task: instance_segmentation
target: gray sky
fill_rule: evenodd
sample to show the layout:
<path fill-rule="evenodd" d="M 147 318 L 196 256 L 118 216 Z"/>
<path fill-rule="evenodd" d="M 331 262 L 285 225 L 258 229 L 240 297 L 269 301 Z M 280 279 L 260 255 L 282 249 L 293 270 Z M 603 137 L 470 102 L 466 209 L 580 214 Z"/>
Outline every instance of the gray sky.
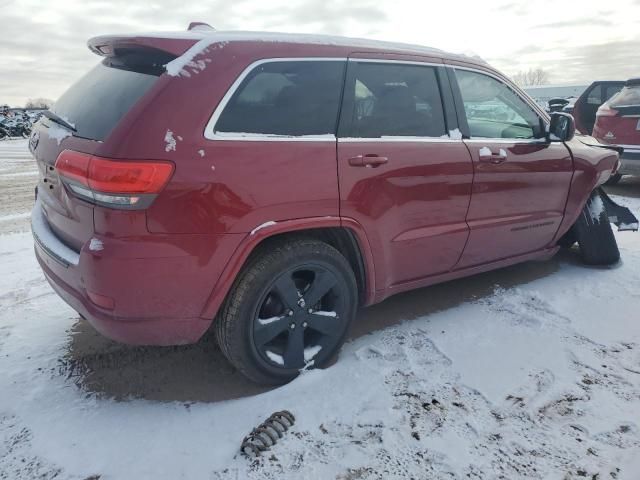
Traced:
<path fill-rule="evenodd" d="M 384 2 L 377 0 L 215 0 L 192 2 L 185 0 L 153 0 L 147 3 L 127 0 L 0 0 L 0 104 L 23 105 L 27 98 L 44 97 L 55 99 L 76 79 L 99 60 L 86 47 L 87 38 L 102 34 L 186 29 L 190 21 L 204 21 L 219 29 L 259 30 L 334 34 L 422 44 L 455 52 L 477 54 L 510 76 L 523 68 L 540 67 L 549 70 L 553 84 L 588 83 L 595 79 L 625 79 L 640 74 L 640 0 L 593 1 L 589 0 L 474 0 L 435 2 L 424 0 L 396 0 Z"/>

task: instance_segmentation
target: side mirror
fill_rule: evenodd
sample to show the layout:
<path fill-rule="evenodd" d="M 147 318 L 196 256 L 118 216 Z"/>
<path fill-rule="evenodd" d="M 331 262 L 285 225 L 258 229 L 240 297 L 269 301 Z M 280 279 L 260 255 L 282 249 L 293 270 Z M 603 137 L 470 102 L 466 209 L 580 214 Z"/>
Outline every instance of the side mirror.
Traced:
<path fill-rule="evenodd" d="M 547 134 L 547 141 L 559 141 L 563 142 L 571 140 L 574 136 L 575 132 L 575 122 L 573 116 L 570 114 L 562 112 L 553 112 L 550 116 L 551 120 L 550 121 L 549 130 Z"/>

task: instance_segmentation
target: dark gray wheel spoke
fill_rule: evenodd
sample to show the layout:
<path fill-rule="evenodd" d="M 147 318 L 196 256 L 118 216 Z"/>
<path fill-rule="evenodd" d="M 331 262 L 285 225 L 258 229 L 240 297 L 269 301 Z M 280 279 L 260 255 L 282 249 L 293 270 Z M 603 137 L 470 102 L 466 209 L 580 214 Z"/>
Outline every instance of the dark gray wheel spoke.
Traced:
<path fill-rule="evenodd" d="M 308 327 L 324 335 L 332 337 L 337 336 L 341 330 L 341 321 L 339 317 L 311 313 L 306 315 L 306 320 Z"/>
<path fill-rule="evenodd" d="M 306 305 L 310 307 L 318 303 L 337 283 L 336 278 L 329 272 L 325 270 L 315 270 L 315 277 L 309 289 L 304 296 Z"/>
<path fill-rule="evenodd" d="M 288 309 L 293 309 L 297 304 L 300 297 L 299 292 L 290 273 L 286 273 L 278 278 L 274 284 L 274 290 Z"/>
<path fill-rule="evenodd" d="M 261 324 L 259 319 L 256 321 L 254 329 L 254 340 L 257 346 L 263 346 L 271 341 L 281 333 L 289 328 L 289 316 L 281 316 L 283 317 L 265 324 Z"/>
<path fill-rule="evenodd" d="M 287 344 L 284 353 L 284 360 L 286 368 L 300 368 L 304 366 L 304 332 L 303 328 L 297 328 L 295 329 L 290 329 L 289 332 Z"/>

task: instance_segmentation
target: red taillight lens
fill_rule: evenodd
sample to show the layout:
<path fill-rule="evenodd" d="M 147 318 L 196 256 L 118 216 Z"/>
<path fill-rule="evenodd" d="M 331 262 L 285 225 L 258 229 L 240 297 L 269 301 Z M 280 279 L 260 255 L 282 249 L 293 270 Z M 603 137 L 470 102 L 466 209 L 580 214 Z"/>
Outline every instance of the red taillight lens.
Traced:
<path fill-rule="evenodd" d="M 138 209 L 144 207 L 144 203 L 139 206 L 140 197 L 147 195 L 154 196 L 162 190 L 169 180 L 174 170 L 173 164 L 165 161 L 135 161 L 107 159 L 65 149 L 58 157 L 55 164 L 58 174 L 69 181 L 69 186 L 74 193 L 86 199 L 99 203 L 122 207 L 138 205 Z"/>
<path fill-rule="evenodd" d="M 89 165 L 92 157 L 86 154 L 69 150 L 64 150 L 58 157 L 56 161 L 55 166 L 59 174 L 84 185 L 88 187 L 88 177 Z"/>
<path fill-rule="evenodd" d="M 173 171 L 173 164 L 166 162 L 152 162 L 114 161 L 93 157 L 89 167 L 88 181 L 91 189 L 106 193 L 159 193 L 166 184 Z"/>

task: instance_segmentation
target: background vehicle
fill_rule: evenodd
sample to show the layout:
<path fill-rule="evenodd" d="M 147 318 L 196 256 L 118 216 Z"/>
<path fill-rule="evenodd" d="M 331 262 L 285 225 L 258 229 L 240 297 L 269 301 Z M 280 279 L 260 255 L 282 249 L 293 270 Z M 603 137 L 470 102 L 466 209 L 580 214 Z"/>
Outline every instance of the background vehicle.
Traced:
<path fill-rule="evenodd" d="M 19 137 L 28 138 L 31 132 L 32 126 L 30 117 L 23 111 L 17 111 L 9 109 L 5 109 L 4 114 L 0 115 L 0 138 Z"/>
<path fill-rule="evenodd" d="M 622 146 L 624 150 L 621 156 L 621 165 L 616 174 L 610 179 L 609 183 L 617 183 L 623 175 L 640 175 L 640 78 L 629 79 L 624 85 L 624 88 L 614 95 L 598 109 L 593 134 L 600 142 Z"/>
<path fill-rule="evenodd" d="M 550 258 L 562 244 L 579 243 L 586 263 L 612 264 L 620 257 L 597 187 L 609 177 L 618 160 L 617 151 L 588 145 L 594 139 L 574 138 L 573 117 L 555 112 L 551 118 L 508 79 L 482 62 L 428 48 L 353 39 L 283 34 L 193 31 L 182 34 L 96 37 L 88 44 L 103 60 L 59 99 L 37 124 L 29 143 L 41 172 L 32 219 L 37 258 L 54 290 L 103 334 L 126 343 L 163 345 L 196 342 L 213 323 L 222 350 L 234 365 L 255 382 L 282 383 L 296 376 L 303 367 L 326 365 L 339 349 L 358 306 L 376 303 L 396 293 L 532 259 Z"/>
<path fill-rule="evenodd" d="M 591 134 L 593 130 L 596 119 L 596 113 L 599 108 L 603 104 L 616 93 L 622 89 L 625 83 L 624 81 L 595 81 L 585 90 L 575 102 L 572 113 L 575 119 L 577 129 L 584 134 Z"/>

